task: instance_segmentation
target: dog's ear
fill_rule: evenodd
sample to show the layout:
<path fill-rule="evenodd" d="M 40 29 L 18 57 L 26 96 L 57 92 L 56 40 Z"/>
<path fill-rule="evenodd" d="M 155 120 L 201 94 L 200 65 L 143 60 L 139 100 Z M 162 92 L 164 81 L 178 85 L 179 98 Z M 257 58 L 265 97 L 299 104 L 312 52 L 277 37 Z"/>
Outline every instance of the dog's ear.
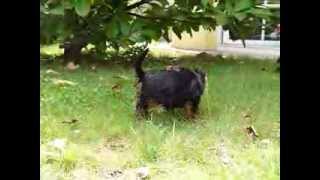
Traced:
<path fill-rule="evenodd" d="M 200 72 L 202 71 L 197 68 L 195 68 L 194 71 L 198 74 L 202 76 L 201 74 L 203 74 Z"/>
<path fill-rule="evenodd" d="M 195 71 L 197 74 L 198 72 L 199 76 L 200 74 L 203 79 L 206 75 L 206 73 L 202 71 L 197 68 L 196 67 Z"/>
<path fill-rule="evenodd" d="M 195 72 L 199 73 L 200 74 L 204 74 L 204 72 L 198 68 L 195 68 Z"/>
<path fill-rule="evenodd" d="M 196 73 L 200 75 L 201 80 L 203 84 L 205 84 L 207 80 L 207 73 L 203 72 L 203 71 L 198 69 L 197 67 L 195 70 Z"/>

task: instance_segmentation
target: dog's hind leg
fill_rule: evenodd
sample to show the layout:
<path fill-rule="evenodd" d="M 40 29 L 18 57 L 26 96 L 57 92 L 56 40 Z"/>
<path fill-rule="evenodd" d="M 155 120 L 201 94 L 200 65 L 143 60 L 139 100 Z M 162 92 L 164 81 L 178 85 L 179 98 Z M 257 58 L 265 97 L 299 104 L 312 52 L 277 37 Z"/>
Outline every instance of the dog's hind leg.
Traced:
<path fill-rule="evenodd" d="M 194 114 L 197 114 L 198 112 L 199 107 L 200 99 L 196 99 L 192 101 L 192 110 Z"/>
<path fill-rule="evenodd" d="M 143 97 L 140 97 L 136 105 L 136 111 L 137 115 L 141 117 L 141 116 L 144 117 L 148 114 L 148 105 Z"/>

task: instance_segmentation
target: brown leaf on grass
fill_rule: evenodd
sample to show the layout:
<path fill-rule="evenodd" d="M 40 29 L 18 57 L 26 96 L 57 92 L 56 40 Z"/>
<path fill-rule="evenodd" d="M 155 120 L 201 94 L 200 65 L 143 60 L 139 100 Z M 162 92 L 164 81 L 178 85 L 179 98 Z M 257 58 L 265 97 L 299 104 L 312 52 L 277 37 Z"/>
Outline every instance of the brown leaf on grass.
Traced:
<path fill-rule="evenodd" d="M 251 118 L 251 115 L 248 113 L 244 113 L 243 116 L 245 118 Z"/>
<path fill-rule="evenodd" d="M 92 71 L 96 71 L 97 70 L 97 66 L 95 65 L 91 65 L 91 67 L 90 67 Z"/>
<path fill-rule="evenodd" d="M 73 124 L 79 121 L 77 119 L 73 119 L 69 121 L 62 121 L 62 123 L 69 124 Z"/>
<path fill-rule="evenodd" d="M 248 136 L 254 139 L 258 137 L 259 137 L 259 136 L 253 126 L 250 126 L 246 128 L 246 132 Z"/>
<path fill-rule="evenodd" d="M 129 80 L 129 77 L 122 75 L 116 75 L 112 77 L 120 79 L 125 80 Z"/>
<path fill-rule="evenodd" d="M 115 92 L 120 92 L 121 90 L 121 85 L 120 84 L 116 84 L 112 86 L 111 89 Z"/>
<path fill-rule="evenodd" d="M 53 83 L 53 84 L 62 86 L 67 85 L 71 85 L 72 86 L 76 85 L 76 83 L 71 81 L 59 79 L 52 79 Z"/>
<path fill-rule="evenodd" d="M 252 116 L 252 110 L 253 109 L 249 108 L 245 110 L 241 113 L 241 114 L 243 118 L 248 119 L 250 119 Z"/>
<path fill-rule="evenodd" d="M 244 111 L 241 113 L 242 119 L 246 121 L 247 123 L 251 124 L 251 123 L 253 119 L 253 114 L 251 110 L 249 109 L 245 111 Z"/>
<path fill-rule="evenodd" d="M 104 168 L 98 171 L 101 171 L 99 172 L 100 176 L 106 179 L 114 180 L 117 179 L 124 179 L 120 177 L 124 176 L 124 172 L 122 170 L 116 169 L 112 169 Z"/>
<path fill-rule="evenodd" d="M 59 75 L 60 73 L 55 71 L 51 69 L 48 69 L 46 72 L 46 74 Z"/>
<path fill-rule="evenodd" d="M 66 67 L 66 69 L 67 69 L 71 71 L 78 69 L 80 66 L 79 65 L 75 65 L 73 62 L 69 62 Z"/>

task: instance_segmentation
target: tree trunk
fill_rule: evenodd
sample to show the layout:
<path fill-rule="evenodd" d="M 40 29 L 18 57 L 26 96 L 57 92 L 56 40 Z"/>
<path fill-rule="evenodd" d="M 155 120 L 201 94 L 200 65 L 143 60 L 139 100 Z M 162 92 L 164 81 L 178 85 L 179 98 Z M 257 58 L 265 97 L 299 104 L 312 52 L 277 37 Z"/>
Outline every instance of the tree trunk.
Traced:
<path fill-rule="evenodd" d="M 78 64 L 80 60 L 81 56 L 81 52 L 82 48 L 86 46 L 87 44 L 87 38 L 82 36 L 77 36 L 79 37 L 75 37 L 69 40 L 67 40 L 59 47 L 64 49 L 64 56 L 63 54 L 64 61 L 63 61 L 64 63 L 73 62 L 76 64 Z"/>

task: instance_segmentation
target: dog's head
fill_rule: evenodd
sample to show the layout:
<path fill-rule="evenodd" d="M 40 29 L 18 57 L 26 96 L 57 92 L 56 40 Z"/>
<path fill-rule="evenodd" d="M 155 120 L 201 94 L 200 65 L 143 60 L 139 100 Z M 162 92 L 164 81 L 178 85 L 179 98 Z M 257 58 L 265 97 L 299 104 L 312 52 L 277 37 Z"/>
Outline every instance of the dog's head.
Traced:
<path fill-rule="evenodd" d="M 204 87 L 207 82 L 207 74 L 204 72 L 196 68 L 195 71 L 195 72 L 197 75 L 197 76 L 201 82 L 202 82 L 202 83 Z"/>
<path fill-rule="evenodd" d="M 195 92 L 195 96 L 201 96 L 203 94 L 207 81 L 207 74 L 204 72 L 198 69 L 196 69 L 193 71 L 196 77 L 191 82 L 191 87 L 190 87 L 193 92 Z"/>

